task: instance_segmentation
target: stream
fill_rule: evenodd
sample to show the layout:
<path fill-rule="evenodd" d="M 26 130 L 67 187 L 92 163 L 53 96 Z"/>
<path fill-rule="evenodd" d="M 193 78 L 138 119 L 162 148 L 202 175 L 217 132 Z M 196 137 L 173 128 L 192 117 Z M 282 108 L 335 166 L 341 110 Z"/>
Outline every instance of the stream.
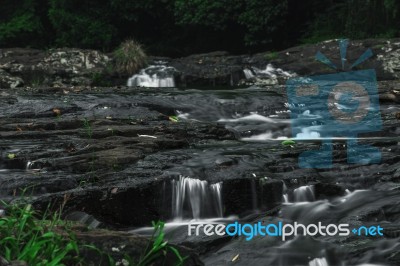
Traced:
<path fill-rule="evenodd" d="M 382 156 L 380 164 L 347 164 L 347 139 L 339 136 L 333 139 L 333 166 L 325 169 L 299 168 L 298 157 L 302 151 L 318 149 L 322 143 L 315 125 L 298 135 L 292 136 L 290 109 L 284 86 L 272 85 L 263 87 L 183 89 L 122 87 L 116 88 L 37 88 L 15 91 L 0 91 L 0 198 L 8 200 L 21 193 L 29 194 L 35 205 L 43 207 L 50 202 L 63 202 L 67 193 L 66 215 L 85 222 L 90 215 L 93 227 L 115 228 L 145 235 L 151 234 L 151 221 L 159 219 L 166 221 L 166 236 L 170 242 L 190 247 L 198 251 L 205 265 L 303 265 L 316 266 L 339 265 L 395 265 L 400 262 L 400 125 L 394 114 L 400 112 L 400 106 L 393 102 L 381 102 L 382 131 L 360 134 L 358 141 L 378 148 Z M 267 223 L 286 222 L 337 224 L 346 223 L 351 227 L 378 225 L 384 228 L 383 236 L 295 236 L 283 241 L 277 237 L 255 237 L 249 242 L 242 236 L 187 236 L 189 222 L 231 223 L 235 221 L 254 223 L 261 221 Z M 305 110 L 298 119 L 316 119 L 310 111 Z M 295 140 L 290 145 L 282 144 L 287 139 Z"/>

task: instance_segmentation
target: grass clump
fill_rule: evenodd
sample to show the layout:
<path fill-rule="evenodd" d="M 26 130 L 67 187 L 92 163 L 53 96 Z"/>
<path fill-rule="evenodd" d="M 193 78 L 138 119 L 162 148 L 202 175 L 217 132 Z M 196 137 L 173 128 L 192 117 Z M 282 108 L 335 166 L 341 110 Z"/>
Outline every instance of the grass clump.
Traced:
<path fill-rule="evenodd" d="M 272 51 L 274 52 L 268 52 L 264 54 L 264 58 L 267 60 L 274 60 L 278 58 L 279 56 L 278 52 Z"/>
<path fill-rule="evenodd" d="M 182 257 L 178 250 L 172 246 L 168 244 L 168 242 L 164 239 L 165 235 L 164 229 L 165 223 L 161 221 L 156 222 L 158 223 L 152 222 L 154 230 L 149 244 L 146 250 L 144 255 L 140 259 L 140 261 L 136 264 L 139 266 L 143 266 L 150 265 L 155 262 L 156 262 L 159 257 L 163 255 L 165 256 L 169 250 L 170 251 L 173 252 L 177 260 L 174 265 L 180 266 L 184 264 L 186 257 Z"/>
<path fill-rule="evenodd" d="M 80 265 L 93 265 L 93 261 L 88 261 L 94 258 L 81 257 L 80 250 L 90 250 L 95 251 L 100 259 L 99 265 L 116 265 L 115 260 L 110 254 L 99 249 L 92 244 L 89 245 L 78 241 L 72 230 L 72 224 L 66 222 L 61 219 L 61 209 L 52 215 L 44 214 L 42 218 L 38 218 L 39 214 L 34 211 L 31 204 L 23 203 L 9 204 L 0 200 L 1 206 L 6 210 L 5 215 L 0 216 L 0 256 L 9 262 L 14 262 L 19 261 L 28 265 L 37 266 Z M 124 264 L 140 266 L 152 265 L 162 261 L 162 257 L 167 255 L 167 253 L 172 252 L 176 258 L 174 265 L 183 265 L 187 257 L 182 257 L 177 249 L 170 245 L 164 238 L 164 222 L 153 223 L 154 231 L 149 243 L 142 256 L 136 260 L 128 256 L 128 254 L 124 255 Z M 105 255 L 107 261 L 102 262 Z"/>
<path fill-rule="evenodd" d="M 147 56 L 141 44 L 133 40 L 125 40 L 114 52 L 115 59 L 116 65 L 116 70 L 119 74 L 124 75 L 132 75 L 138 71 L 141 68 L 146 65 L 147 61 Z"/>
<path fill-rule="evenodd" d="M 0 255 L 9 261 L 23 261 L 30 265 L 46 266 L 57 265 L 62 265 L 65 263 L 79 262 L 77 256 L 79 252 L 77 242 L 72 234 L 67 233 L 63 230 L 64 234 L 59 232 L 62 231 L 58 228 L 62 223 L 60 217 L 57 213 L 52 216 L 50 220 L 36 218 L 31 204 L 20 205 L 16 204 L 12 205 L 2 202 L 2 205 L 6 206 L 6 215 L 0 218 Z"/>

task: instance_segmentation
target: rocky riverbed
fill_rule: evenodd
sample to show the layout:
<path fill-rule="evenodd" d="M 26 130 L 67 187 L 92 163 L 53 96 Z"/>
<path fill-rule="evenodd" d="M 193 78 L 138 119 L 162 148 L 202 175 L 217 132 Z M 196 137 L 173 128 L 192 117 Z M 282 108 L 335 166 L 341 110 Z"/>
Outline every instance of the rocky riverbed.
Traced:
<path fill-rule="evenodd" d="M 249 222 L 264 221 L 348 223 L 352 226 L 381 224 L 386 234 L 378 239 L 367 237 L 296 237 L 285 243 L 276 238 L 257 238 L 247 242 L 243 237 L 227 238 L 187 237 L 187 226 L 169 226 L 167 232 L 168 239 L 189 256 L 188 265 L 250 265 L 354 265 L 366 263 L 396 265 L 400 263 L 399 245 L 400 235 L 400 147 L 400 83 L 398 79 L 398 40 L 353 42 L 349 49 L 349 61 L 357 58 L 365 48 L 372 47 L 378 55 L 362 66 L 377 68 L 380 104 L 383 127 L 381 131 L 362 135 L 360 141 L 378 147 L 383 157 L 379 164 L 357 165 L 347 163 L 347 143 L 342 138 L 334 141 L 333 167 L 329 169 L 299 169 L 297 158 L 302 151 L 319 149 L 320 141 L 314 140 L 283 145 L 282 141 L 291 137 L 290 116 L 283 78 L 271 83 L 257 77 L 247 80 L 242 69 L 261 68 L 269 63 L 297 75 L 309 75 L 334 72 L 311 59 L 319 49 L 338 61 L 336 43 L 329 42 L 315 46 L 298 47 L 272 55 L 231 56 L 221 53 L 194 56 L 169 61 L 180 73 L 176 78 L 179 88 L 133 88 L 123 86 L 93 87 L 93 73 L 102 73 L 111 57 L 92 52 L 81 57 L 80 68 L 75 68 L 70 61 L 43 59 L 43 55 L 51 52 L 36 51 L 27 56 L 25 50 L 3 51 L 0 60 L 3 71 L 0 95 L 0 198 L 13 201 L 24 191 L 37 208 L 45 209 L 50 204 L 56 208 L 64 204 L 64 219 L 77 220 L 99 229 L 79 234 L 83 239 L 101 244 L 106 250 L 118 245 L 127 246 L 126 253 L 137 257 L 146 240 L 136 234 L 156 220 L 184 222 L 194 218 L 238 219 Z M 40 70 L 43 83 L 37 84 L 22 74 L 32 67 Z M 242 87 L 217 88 L 213 85 L 230 85 L 232 81 Z M 191 184 L 191 192 L 185 191 L 187 182 Z M 51 65 L 63 61 L 58 69 Z M 185 201 L 179 192 L 188 193 Z M 207 87 L 194 89 L 192 85 Z"/>

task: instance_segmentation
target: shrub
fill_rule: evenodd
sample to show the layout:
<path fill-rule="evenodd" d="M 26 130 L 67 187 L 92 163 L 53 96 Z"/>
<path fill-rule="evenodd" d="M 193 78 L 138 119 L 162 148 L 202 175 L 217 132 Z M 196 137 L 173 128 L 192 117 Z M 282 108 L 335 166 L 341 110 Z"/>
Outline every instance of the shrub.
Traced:
<path fill-rule="evenodd" d="M 119 74 L 124 75 L 132 75 L 138 71 L 141 68 L 146 65 L 147 61 L 147 56 L 143 49 L 141 44 L 133 40 L 126 40 L 116 49 L 114 53 L 116 64 L 116 69 Z"/>

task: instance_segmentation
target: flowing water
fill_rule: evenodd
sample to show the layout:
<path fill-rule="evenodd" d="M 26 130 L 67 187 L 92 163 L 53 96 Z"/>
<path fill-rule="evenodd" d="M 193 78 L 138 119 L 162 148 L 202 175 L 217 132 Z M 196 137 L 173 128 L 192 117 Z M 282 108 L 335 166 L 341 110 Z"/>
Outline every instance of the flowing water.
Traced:
<path fill-rule="evenodd" d="M 54 106 L 69 111 L 63 114 L 63 119 L 78 117 L 117 119 L 128 121 L 135 116 L 134 124 L 143 117 L 176 116 L 185 129 L 201 125 L 206 127 L 217 123 L 234 133 L 235 139 L 225 140 L 208 139 L 207 130 L 202 131 L 202 139 L 186 148 L 163 150 L 154 155 L 142 156 L 138 162 L 125 168 L 119 174 L 134 179 L 139 175 L 141 183 L 144 178 L 166 176 L 164 184 L 167 195 L 168 238 L 174 243 L 189 243 L 193 247 L 210 245 L 202 250 L 202 258 L 207 265 L 226 265 L 239 253 L 239 265 L 307 265 L 311 266 L 342 265 L 383 264 L 399 245 L 400 203 L 400 187 L 393 177 L 399 164 L 399 132 L 398 121 L 385 120 L 385 134 L 371 134 L 360 138 L 379 147 L 382 152 L 382 164 L 358 166 L 348 164 L 343 154 L 346 150 L 346 138 L 340 137 L 335 138 L 334 165 L 330 170 L 299 169 L 297 163 L 298 154 L 304 150 L 318 148 L 321 140 L 318 127 L 311 122 L 319 117 L 304 109 L 299 118 L 311 120 L 309 129 L 292 136 L 290 112 L 284 86 L 276 86 L 261 88 L 254 86 L 245 89 L 209 90 L 162 88 L 164 89 L 133 89 L 119 92 L 57 95 L 38 93 L 31 95 L 14 95 L 15 103 L 11 106 L 3 105 L 0 109 L 0 119 L 14 119 L 34 114 L 35 119 L 48 119 L 42 114 Z M 189 221 L 218 223 L 226 223 L 238 219 L 244 221 L 281 221 L 347 223 L 354 225 L 380 223 L 387 226 L 387 235 L 377 240 L 369 238 L 295 237 L 286 242 L 267 237 L 246 241 L 241 237 L 231 239 L 227 238 L 187 237 L 187 225 Z M 52 140 L 2 138 L 2 157 L 28 150 L 35 154 L 34 158 L 25 157 L 12 162 L 3 159 L 0 163 L 0 174 L 6 183 L 15 181 L 25 173 L 33 183 L 45 180 L 53 175 L 79 176 L 76 172 L 70 172 L 68 167 L 61 167 L 67 157 L 58 157 L 60 150 L 87 150 L 88 140 L 82 141 L 82 136 L 54 135 Z M 163 87 L 174 87 L 173 70 L 160 64 L 143 70 L 128 80 L 128 86 Z M 257 75 L 287 75 L 281 70 L 272 70 L 271 66 L 264 70 L 254 69 L 245 70 L 246 77 L 251 78 Z M 144 129 L 137 134 L 143 142 L 150 138 L 157 140 L 163 137 L 154 133 L 157 123 L 151 123 L 151 130 Z M 387 117 L 400 109 L 397 105 L 388 103 L 381 106 L 382 116 Z M 149 234 L 149 224 L 143 224 L 133 232 Z M 110 133 L 113 129 L 111 123 L 103 122 L 100 126 Z M 299 141 L 292 145 L 282 145 L 282 140 L 293 139 Z M 18 125 L 11 124 L 2 127 L 15 130 Z M 31 119 L 25 119 L 24 124 L 32 123 Z M 64 146 L 66 141 L 74 144 Z M 44 193 L 53 192 L 45 188 Z"/>
<path fill-rule="evenodd" d="M 151 65 L 147 68 L 143 69 L 138 73 L 129 78 L 127 82 L 127 86 L 132 87 L 175 87 L 174 73 L 176 70 L 172 67 L 168 67 L 161 62 L 156 65 Z"/>

